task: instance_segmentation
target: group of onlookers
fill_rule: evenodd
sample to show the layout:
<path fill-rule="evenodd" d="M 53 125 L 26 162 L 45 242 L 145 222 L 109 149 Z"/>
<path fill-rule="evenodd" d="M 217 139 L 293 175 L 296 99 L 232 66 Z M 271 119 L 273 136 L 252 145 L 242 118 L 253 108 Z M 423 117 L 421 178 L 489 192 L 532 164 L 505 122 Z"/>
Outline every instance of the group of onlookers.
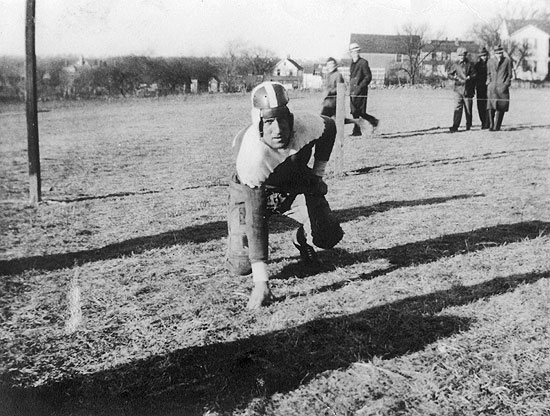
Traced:
<path fill-rule="evenodd" d="M 494 48 L 494 57 L 488 60 L 488 52 L 486 48 L 482 48 L 478 60 L 475 64 L 468 59 L 466 48 L 458 48 L 457 52 L 459 60 L 454 62 L 448 74 L 454 81 L 455 100 L 456 104 L 453 119 L 453 124 L 449 129 L 452 133 L 457 132 L 460 125 L 463 111 L 466 117 L 466 130 L 470 130 L 472 126 L 472 118 L 473 98 L 476 94 L 478 112 L 481 123 L 481 128 L 496 131 L 500 130 L 505 112 L 509 110 L 510 95 L 509 90 L 513 76 L 511 58 L 504 56 L 503 47 L 499 45 Z"/>
<path fill-rule="evenodd" d="M 449 130 L 452 133 L 457 132 L 464 112 L 466 120 L 466 130 L 471 130 L 473 119 L 473 96 L 477 97 L 477 107 L 482 129 L 493 131 L 500 131 L 505 112 L 509 110 L 510 95 L 509 90 L 513 76 L 511 59 L 505 55 L 502 46 L 498 45 L 493 50 L 495 56 L 489 60 L 489 54 L 485 46 L 481 49 L 477 63 L 469 60 L 467 50 L 461 47 L 457 51 L 459 59 L 453 63 L 448 73 L 449 79 L 454 80 L 455 106 L 453 117 L 453 123 Z M 353 119 L 346 119 L 346 123 L 354 123 L 352 136 L 361 136 L 361 121 L 366 120 L 374 129 L 379 125 L 379 120 L 366 112 L 368 89 L 372 76 L 368 61 L 360 56 L 360 46 L 356 43 L 351 43 L 349 48 L 351 57 L 349 93 L 350 97 L 350 111 Z M 332 118 L 336 113 L 336 91 L 338 82 L 343 84 L 344 80 L 338 69 L 337 61 L 331 57 L 326 62 L 327 73 L 326 88 L 327 94 L 323 102 L 321 114 Z"/>

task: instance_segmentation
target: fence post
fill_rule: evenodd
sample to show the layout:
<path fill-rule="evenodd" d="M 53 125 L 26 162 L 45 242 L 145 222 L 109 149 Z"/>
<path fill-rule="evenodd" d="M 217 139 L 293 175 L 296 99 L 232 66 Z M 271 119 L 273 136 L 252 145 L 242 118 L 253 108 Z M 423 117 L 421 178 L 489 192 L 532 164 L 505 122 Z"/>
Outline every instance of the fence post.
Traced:
<path fill-rule="evenodd" d="M 336 130 L 335 153 L 336 157 L 335 174 L 341 177 L 344 173 L 344 139 L 345 135 L 344 133 L 345 111 L 345 105 L 346 87 L 344 83 L 338 83 L 337 86 L 336 109 Z"/>

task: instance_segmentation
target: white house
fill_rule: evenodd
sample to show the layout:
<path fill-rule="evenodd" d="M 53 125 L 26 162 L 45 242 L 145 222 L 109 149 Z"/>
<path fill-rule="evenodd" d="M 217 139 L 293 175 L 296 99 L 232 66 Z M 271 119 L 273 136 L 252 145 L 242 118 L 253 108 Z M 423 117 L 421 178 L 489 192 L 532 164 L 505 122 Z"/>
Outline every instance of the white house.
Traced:
<path fill-rule="evenodd" d="M 303 67 L 295 61 L 288 56 L 287 58 L 279 61 L 275 66 L 272 72 L 270 77 L 266 77 L 266 80 L 276 81 L 282 83 L 288 89 L 297 89 L 302 87 L 303 79 Z"/>
<path fill-rule="evenodd" d="M 500 29 L 500 35 L 504 42 L 508 42 L 512 41 L 522 45 L 526 43 L 529 45 L 529 55 L 521 66 L 517 70 L 517 78 L 525 80 L 542 80 L 546 78 L 550 71 L 550 22 L 542 20 L 505 20 Z"/>

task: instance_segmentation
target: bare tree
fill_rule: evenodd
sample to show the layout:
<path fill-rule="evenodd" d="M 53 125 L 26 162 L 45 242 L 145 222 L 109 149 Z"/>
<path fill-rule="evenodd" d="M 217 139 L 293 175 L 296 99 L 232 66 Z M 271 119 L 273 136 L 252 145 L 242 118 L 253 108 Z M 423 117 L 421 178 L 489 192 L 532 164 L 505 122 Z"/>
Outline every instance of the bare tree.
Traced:
<path fill-rule="evenodd" d="M 513 68 L 514 78 L 517 78 L 517 73 L 521 65 L 528 70 L 532 70 L 534 68 L 530 68 L 528 62 L 528 58 L 532 56 L 533 52 L 531 47 L 528 42 L 529 41 L 524 41 L 521 43 L 511 41 L 507 43 L 507 50 L 509 55 L 512 59 L 513 63 Z"/>
<path fill-rule="evenodd" d="M 505 19 L 500 16 L 485 22 L 474 24 L 470 30 L 470 36 L 477 43 L 488 48 L 492 48 L 497 45 L 502 44 L 502 40 L 500 30 Z"/>
<path fill-rule="evenodd" d="M 441 45 L 443 41 L 432 41 L 427 37 L 428 29 L 427 24 L 415 25 L 411 23 L 405 23 L 398 32 L 399 39 L 406 52 L 407 60 L 401 64 L 400 69 L 408 74 L 412 85 L 416 83 L 422 75 L 422 66 Z"/>
<path fill-rule="evenodd" d="M 529 57 L 534 53 L 528 41 L 518 42 L 502 38 L 501 31 L 503 25 L 507 20 L 502 15 L 484 23 L 480 23 L 473 26 L 470 31 L 470 36 L 481 46 L 485 46 L 490 49 L 497 45 L 501 45 L 505 48 L 506 52 L 513 62 L 513 66 L 514 78 L 516 78 L 518 69 L 522 66 L 526 65 Z M 522 15 L 535 16 L 537 14 L 530 13 Z"/>
<path fill-rule="evenodd" d="M 233 40 L 227 43 L 224 55 L 224 61 L 220 62 L 221 72 L 226 81 L 229 85 L 230 90 L 237 90 L 238 84 L 242 85 L 248 75 L 263 75 L 271 71 L 278 60 L 277 56 L 270 50 L 259 46 L 251 46 L 245 42 L 238 40 Z"/>

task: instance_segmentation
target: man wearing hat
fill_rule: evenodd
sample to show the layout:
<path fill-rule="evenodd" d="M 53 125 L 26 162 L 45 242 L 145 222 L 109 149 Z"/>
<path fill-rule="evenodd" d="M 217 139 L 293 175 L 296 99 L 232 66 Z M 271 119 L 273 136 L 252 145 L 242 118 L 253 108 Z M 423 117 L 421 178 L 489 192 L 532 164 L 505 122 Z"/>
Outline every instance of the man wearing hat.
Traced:
<path fill-rule="evenodd" d="M 489 129 L 489 117 L 487 107 L 487 69 L 488 51 L 484 46 L 479 53 L 479 58 L 474 67 L 476 74 L 476 93 L 478 114 L 481 122 L 481 129 Z"/>
<path fill-rule="evenodd" d="M 470 130 L 472 123 L 472 106 L 475 89 L 475 81 L 476 75 L 474 66 L 467 57 L 467 52 L 465 48 L 461 47 L 457 49 L 457 53 L 459 60 L 453 63 L 451 69 L 448 74 L 450 79 L 455 81 L 454 87 L 455 97 L 455 107 L 453 119 L 453 125 L 449 129 L 451 133 L 457 132 L 461 122 L 463 109 L 466 117 L 466 130 Z"/>
<path fill-rule="evenodd" d="M 504 115 L 509 109 L 510 94 L 509 89 L 513 77 L 512 62 L 510 58 L 504 56 L 504 51 L 501 45 L 497 45 L 494 49 L 495 57 L 489 60 L 487 66 L 488 70 L 487 74 L 488 94 L 488 104 L 490 131 L 496 131 L 500 130 Z"/>
<path fill-rule="evenodd" d="M 360 57 L 360 48 L 358 44 L 354 42 L 350 44 L 349 49 L 352 60 L 350 67 L 350 108 L 353 118 L 361 118 L 368 121 L 374 129 L 378 126 L 379 120 L 366 112 L 367 106 L 368 86 L 372 79 L 372 74 L 367 60 Z M 362 136 L 361 129 L 356 122 L 353 129 L 352 136 Z"/>

